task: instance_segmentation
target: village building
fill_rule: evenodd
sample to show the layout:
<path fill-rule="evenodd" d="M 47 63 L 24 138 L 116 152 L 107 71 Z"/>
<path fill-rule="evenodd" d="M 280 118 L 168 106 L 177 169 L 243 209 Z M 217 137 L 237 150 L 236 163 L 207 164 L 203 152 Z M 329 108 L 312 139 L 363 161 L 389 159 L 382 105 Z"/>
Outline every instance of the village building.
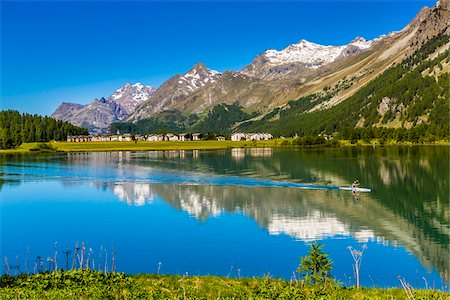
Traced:
<path fill-rule="evenodd" d="M 118 137 L 118 141 L 132 141 L 132 137 L 131 134 L 125 134 L 123 135 L 119 135 Z"/>
<path fill-rule="evenodd" d="M 225 137 L 223 136 L 217 136 L 216 140 L 217 138 L 217 141 L 225 141 Z"/>
<path fill-rule="evenodd" d="M 177 136 L 179 136 L 179 140 L 182 141 L 188 141 L 189 139 L 189 135 L 186 133 L 182 133 Z"/>
<path fill-rule="evenodd" d="M 87 135 L 67 136 L 67 142 L 100 142 L 123 141 L 187 141 L 191 140 L 197 141 L 202 139 L 203 135 L 200 133 L 196 133 L 192 134 L 184 133 L 178 134 L 168 133 L 164 135 L 162 134 L 151 134 L 145 136 L 141 134 L 134 135 L 130 134 L 117 134 L 113 135 L 109 134 L 92 136 L 94 135 Z M 221 140 L 225 140 L 224 136 L 219 136 L 218 139 Z"/>
<path fill-rule="evenodd" d="M 105 136 L 100 136 L 100 140 L 103 142 L 107 142 L 111 141 L 111 137 L 112 137 L 111 135 L 107 135 Z"/>
<path fill-rule="evenodd" d="M 194 141 L 198 141 L 202 139 L 202 134 L 200 133 L 193 133 L 192 136 L 192 140 Z"/>
<path fill-rule="evenodd" d="M 178 141 L 179 139 L 180 138 L 176 135 L 171 133 L 169 133 L 165 135 L 165 139 L 163 140 L 170 141 Z"/>
<path fill-rule="evenodd" d="M 89 135 L 79 135 L 75 136 L 68 136 L 67 138 L 67 142 L 87 142 L 91 141 L 91 136 Z"/>
<path fill-rule="evenodd" d="M 237 133 L 233 133 L 231 136 L 231 140 L 234 141 L 239 141 L 243 140 L 248 141 L 267 140 L 273 139 L 273 137 L 271 134 L 267 133 L 243 133 L 239 132 Z"/>
<path fill-rule="evenodd" d="M 153 134 L 146 137 L 148 138 L 145 140 L 150 141 L 162 141 L 164 140 L 164 136 L 159 134 Z"/>

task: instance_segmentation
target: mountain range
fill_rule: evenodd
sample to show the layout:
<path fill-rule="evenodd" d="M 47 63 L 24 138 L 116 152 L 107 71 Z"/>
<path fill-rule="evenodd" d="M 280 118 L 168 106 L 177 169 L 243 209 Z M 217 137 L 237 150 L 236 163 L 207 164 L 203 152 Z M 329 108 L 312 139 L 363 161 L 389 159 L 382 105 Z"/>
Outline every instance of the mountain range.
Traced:
<path fill-rule="evenodd" d="M 94 99 L 90 104 L 84 105 L 65 102 L 60 105 L 51 116 L 56 119 L 69 122 L 74 125 L 86 128 L 92 133 L 101 133 L 106 131 L 110 124 L 123 120 L 135 111 L 137 106 L 151 97 L 155 90 L 152 86 L 145 86 L 140 83 L 131 84 L 127 83 L 107 98 Z"/>
<path fill-rule="evenodd" d="M 62 103 L 51 116 L 87 128 L 91 132 L 105 132 L 113 122 L 133 122 L 154 118 L 167 111 L 177 111 L 186 114 L 206 115 L 217 105 L 238 105 L 256 120 L 275 120 L 280 117 L 280 112 L 288 112 L 292 107 L 292 101 L 299 101 L 313 95 L 313 100 L 300 103 L 307 108 L 300 114 L 310 114 L 316 111 L 325 111 L 336 106 L 350 98 L 389 69 L 399 64 L 425 46 L 438 36 L 448 37 L 450 33 L 450 12 L 448 0 L 440 0 L 434 7 L 421 9 L 414 19 L 400 31 L 387 34 L 371 40 L 358 37 L 343 46 L 324 46 L 304 40 L 280 50 L 266 50 L 240 71 L 226 71 L 222 73 L 209 69 L 202 63 L 198 63 L 184 74 L 173 76 L 156 89 L 138 83 L 133 85 L 127 83 L 108 98 L 96 99 L 86 106 L 70 103 Z M 444 41 L 425 57 L 421 58 L 421 62 L 435 58 L 449 49 L 450 44 Z M 449 72 L 448 60 L 444 57 L 440 63 L 440 70 L 429 70 L 426 76 L 431 74 L 435 77 Z M 376 99 L 377 103 L 372 106 L 380 106 L 382 102 L 391 109 L 395 99 L 386 95 L 384 99 Z M 390 122 L 389 127 L 411 127 L 408 122 Z M 426 122 L 432 109 L 421 111 L 421 122 Z M 402 107 L 401 111 L 407 111 L 410 107 L 405 103 L 397 103 L 394 107 Z M 379 110 L 379 116 L 384 117 L 383 111 Z M 366 121 L 357 116 L 361 124 Z M 418 119 L 410 124 L 417 124 Z"/>

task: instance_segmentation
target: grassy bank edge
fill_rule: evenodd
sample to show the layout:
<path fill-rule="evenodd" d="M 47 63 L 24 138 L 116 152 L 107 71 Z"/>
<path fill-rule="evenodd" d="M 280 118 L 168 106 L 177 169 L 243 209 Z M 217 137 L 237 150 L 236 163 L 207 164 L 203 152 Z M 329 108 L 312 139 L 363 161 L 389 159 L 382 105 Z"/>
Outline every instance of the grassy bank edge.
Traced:
<path fill-rule="evenodd" d="M 232 278 L 216 276 L 194 276 L 149 274 L 127 275 L 123 273 L 104 273 L 100 271 L 82 270 L 72 270 L 11 277 L 2 276 L 0 288 L 0 299 L 56 299 L 68 297 L 75 299 L 194 299 L 334 299 L 409 299 L 405 291 L 400 288 L 365 288 L 345 287 L 334 284 L 316 285 L 306 285 L 302 280 L 288 281 L 271 277 L 255 278 Z M 450 293 L 430 289 L 426 290 L 412 289 L 413 299 L 448 299 Z"/>
<path fill-rule="evenodd" d="M 335 147 L 354 147 L 358 146 L 367 147 L 417 145 L 450 145 L 449 141 L 443 140 L 430 144 L 415 144 L 408 142 L 388 142 L 381 145 L 379 141 L 375 140 L 368 143 L 362 141 L 352 144 L 347 140 L 342 140 L 335 144 L 325 144 L 306 146 L 292 145 L 294 138 L 287 138 L 285 139 L 276 139 L 265 141 L 182 141 L 150 142 L 145 141 L 115 142 L 83 142 L 79 143 L 57 142 L 49 142 L 56 150 L 64 152 L 85 152 L 108 151 L 159 151 L 182 150 L 214 150 L 238 148 L 307 148 L 312 147 L 316 148 Z M 0 150 L 0 154 L 31 153 L 37 153 L 30 150 L 35 148 L 41 143 L 24 143 L 19 147 L 14 149 Z"/>

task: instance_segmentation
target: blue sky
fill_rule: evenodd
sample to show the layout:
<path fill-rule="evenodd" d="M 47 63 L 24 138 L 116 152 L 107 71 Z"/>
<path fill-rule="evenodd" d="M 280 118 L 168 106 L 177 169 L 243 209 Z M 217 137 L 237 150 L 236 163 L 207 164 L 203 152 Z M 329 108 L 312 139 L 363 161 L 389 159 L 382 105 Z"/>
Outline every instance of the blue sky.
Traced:
<path fill-rule="evenodd" d="M 22 112 L 50 115 L 62 101 L 86 104 L 96 98 L 107 97 L 126 82 L 139 82 L 156 87 L 176 73 L 184 73 L 197 62 L 203 62 L 210 68 L 218 70 L 238 70 L 250 63 L 255 56 L 270 48 L 279 50 L 302 39 L 326 45 L 343 45 L 359 35 L 371 40 L 382 34 L 401 29 L 414 17 L 421 7 L 434 5 L 436 1 L 371 1 L 367 0 L 339 1 L 230 1 L 226 2 L 216 1 L 168 1 L 164 2 L 150 1 L 129 2 L 111 1 L 78 1 L 72 2 L 6 1 L 0 0 L 1 20 L 1 65 L 0 109 L 16 109 Z"/>

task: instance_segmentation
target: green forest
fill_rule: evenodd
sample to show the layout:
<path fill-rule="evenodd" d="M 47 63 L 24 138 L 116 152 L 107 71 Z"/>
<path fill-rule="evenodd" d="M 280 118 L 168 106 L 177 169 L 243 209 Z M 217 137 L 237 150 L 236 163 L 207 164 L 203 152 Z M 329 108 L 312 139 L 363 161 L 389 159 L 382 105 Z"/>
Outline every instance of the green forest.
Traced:
<path fill-rule="evenodd" d="M 51 140 L 66 140 L 68 135 L 75 135 L 88 134 L 88 130 L 83 128 L 78 127 L 66 122 L 56 120 L 49 117 L 44 117 L 37 115 L 33 115 L 24 113 L 22 114 L 17 111 L 11 110 L 7 110 L 5 111 L 0 111 L 0 149 L 8 149 L 17 147 L 26 142 L 47 142 Z"/>
<path fill-rule="evenodd" d="M 182 115 L 181 111 L 175 110 L 169 110 L 160 113 L 152 118 L 140 120 L 135 123 L 127 122 L 120 122 L 112 123 L 109 128 L 109 132 L 114 133 L 126 133 L 139 134 L 162 133 L 181 133 L 186 132 L 199 120 L 198 116 L 194 114 L 187 116 Z"/>
<path fill-rule="evenodd" d="M 230 105 L 224 104 L 220 104 L 213 107 L 208 113 L 204 119 L 203 119 L 193 127 L 193 130 L 203 133 L 213 132 L 215 133 L 227 135 L 231 133 L 233 125 L 239 122 L 246 120 L 253 117 L 257 115 L 256 113 L 252 114 L 245 113 L 242 109 L 242 107 L 236 104 Z"/>
<path fill-rule="evenodd" d="M 140 134 L 163 133 L 171 132 L 172 133 L 193 133 L 198 132 L 206 134 L 213 133 L 227 135 L 231 133 L 233 124 L 240 122 L 256 116 L 256 113 L 252 114 L 245 113 L 240 105 L 234 104 L 230 105 L 224 104 L 218 104 L 211 109 L 206 115 L 200 116 L 193 114 L 185 116 L 180 112 L 176 110 L 165 111 L 152 118 L 141 120 L 135 123 L 125 122 L 119 122 L 111 124 L 109 130 L 112 133 L 125 133 Z"/>

